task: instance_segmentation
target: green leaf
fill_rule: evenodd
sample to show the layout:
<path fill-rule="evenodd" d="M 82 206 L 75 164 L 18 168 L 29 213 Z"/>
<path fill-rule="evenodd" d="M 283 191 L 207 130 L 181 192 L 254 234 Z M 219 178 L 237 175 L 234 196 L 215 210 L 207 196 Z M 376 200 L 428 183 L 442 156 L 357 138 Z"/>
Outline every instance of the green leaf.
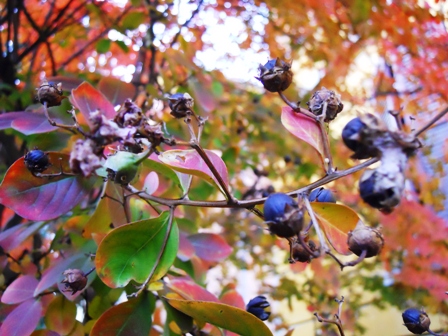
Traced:
<path fill-rule="evenodd" d="M 105 312 L 96 322 L 91 331 L 90 336 L 106 336 L 110 335 L 119 336 L 133 336 L 148 335 L 152 325 L 152 321 L 151 317 L 155 308 L 155 297 L 150 293 L 144 291 L 139 297 L 131 299 L 128 301 L 112 307 Z"/>
<path fill-rule="evenodd" d="M 172 299 L 167 299 L 169 304 L 183 313 L 201 321 L 205 321 L 216 326 L 236 333 L 240 335 L 249 336 L 271 336 L 273 335 L 267 326 L 259 319 L 246 311 L 235 307 L 220 303 L 205 301 L 196 301 Z"/>
<path fill-rule="evenodd" d="M 179 234 L 177 226 L 174 221 L 170 224 L 170 216 L 168 212 L 164 212 L 159 217 L 132 223 L 122 226 L 110 232 L 101 242 L 98 248 L 95 260 L 98 275 L 107 286 L 114 288 L 126 286 L 131 280 L 141 283 L 145 282 L 150 273 L 155 269 L 152 279 L 154 281 L 159 279 L 164 276 L 174 261 L 177 253 L 179 242 Z M 169 235 L 165 248 L 163 248 L 165 237 L 168 233 Z M 164 250 L 160 258 L 159 255 Z"/>
<path fill-rule="evenodd" d="M 127 52 L 125 53 L 129 52 L 129 47 L 122 41 L 117 41 L 119 40 L 115 41 L 114 41 L 118 46 L 121 49 L 125 52 Z"/>
<path fill-rule="evenodd" d="M 348 233 L 350 230 L 354 230 L 360 218 L 356 212 L 350 208 L 344 205 L 332 203 L 312 202 L 311 205 L 320 224 L 328 240 L 335 250 L 344 255 L 349 255 L 353 253 L 348 250 L 347 241 L 348 237 Z"/>
<path fill-rule="evenodd" d="M 145 21 L 146 17 L 145 13 L 141 12 L 132 12 L 127 14 L 124 18 L 122 22 L 122 28 L 130 30 L 132 30 L 136 29 Z"/>
<path fill-rule="evenodd" d="M 100 39 L 96 44 L 96 51 L 99 53 L 105 53 L 109 51 L 111 46 L 111 41 L 108 39 Z"/>

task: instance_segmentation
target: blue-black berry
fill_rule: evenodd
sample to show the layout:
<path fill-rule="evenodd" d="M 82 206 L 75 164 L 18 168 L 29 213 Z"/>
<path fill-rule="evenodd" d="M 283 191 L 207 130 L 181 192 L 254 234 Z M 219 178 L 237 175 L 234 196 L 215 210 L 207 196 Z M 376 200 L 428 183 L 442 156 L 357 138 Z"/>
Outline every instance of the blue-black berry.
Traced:
<path fill-rule="evenodd" d="M 354 118 L 348 123 L 347 123 L 342 132 L 342 138 L 345 145 L 354 152 L 353 158 L 360 159 L 364 159 L 376 156 L 377 152 L 376 148 L 370 148 L 372 147 L 363 143 L 363 132 L 367 126 L 362 122 L 360 118 Z"/>
<path fill-rule="evenodd" d="M 266 297 L 262 296 L 258 296 L 249 301 L 249 302 L 246 306 L 246 311 L 254 315 L 260 319 L 260 320 L 264 321 L 268 319 L 270 315 L 270 311 L 268 309 L 270 306 L 269 302 L 267 301 Z"/>
<path fill-rule="evenodd" d="M 292 64 L 276 58 L 267 62 L 265 65 L 260 65 L 259 67 L 260 73 L 259 77 L 256 77 L 263 85 L 265 89 L 271 92 L 280 92 L 286 90 L 292 82 L 293 73 L 290 69 Z"/>
<path fill-rule="evenodd" d="M 46 170 L 51 164 L 47 154 L 44 152 L 38 149 L 34 149 L 26 154 L 24 158 L 24 163 L 28 170 L 32 173 L 40 173 Z"/>
<path fill-rule="evenodd" d="M 271 233 L 283 238 L 289 238 L 298 235 L 303 226 L 303 213 L 296 202 L 288 195 L 281 193 L 274 193 L 269 196 L 266 201 L 264 207 L 264 217 Z"/>
<path fill-rule="evenodd" d="M 330 190 L 325 189 L 322 187 L 315 189 L 310 193 L 309 197 L 309 201 L 326 202 L 336 203 L 336 200 L 333 194 Z"/>
<path fill-rule="evenodd" d="M 402 313 L 403 323 L 407 327 L 409 331 L 415 334 L 421 334 L 428 331 L 431 322 L 429 316 L 423 311 L 415 308 L 411 308 L 406 310 Z"/>

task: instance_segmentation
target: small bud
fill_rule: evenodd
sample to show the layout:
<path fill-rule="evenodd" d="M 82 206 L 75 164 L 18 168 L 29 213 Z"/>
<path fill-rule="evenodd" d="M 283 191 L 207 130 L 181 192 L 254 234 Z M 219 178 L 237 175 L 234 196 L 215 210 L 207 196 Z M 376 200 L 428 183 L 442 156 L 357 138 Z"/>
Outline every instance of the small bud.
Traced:
<path fill-rule="evenodd" d="M 361 177 L 359 184 L 360 196 L 366 203 L 375 208 L 379 209 L 385 213 L 390 213 L 394 207 L 398 205 L 400 201 L 404 187 L 404 175 L 400 172 L 395 172 L 395 174 L 385 172 L 384 174 L 378 168 L 373 170 L 371 169 L 365 171 Z"/>
<path fill-rule="evenodd" d="M 343 106 L 340 95 L 331 90 L 329 90 L 322 86 L 321 90 L 314 92 L 309 102 L 307 102 L 309 109 L 314 115 L 319 116 L 324 113 L 323 108 L 324 110 L 325 102 L 327 104 L 325 113 L 326 113 L 324 121 L 328 122 L 335 119 L 338 113 L 339 113 L 343 110 Z"/>
<path fill-rule="evenodd" d="M 264 207 L 264 217 L 271 233 L 283 238 L 289 238 L 299 234 L 303 226 L 303 211 L 291 197 L 282 193 L 274 193 L 269 196 L 266 201 Z"/>
<path fill-rule="evenodd" d="M 246 306 L 246 311 L 254 315 L 260 319 L 260 320 L 264 321 L 268 319 L 270 315 L 270 313 L 269 309 L 270 305 L 265 296 L 258 296 L 249 301 L 249 302 Z"/>
<path fill-rule="evenodd" d="M 176 118 L 183 118 L 187 116 L 187 115 L 191 113 L 191 110 L 194 104 L 194 101 L 192 97 L 187 93 L 178 93 L 173 95 L 168 98 L 169 107 L 171 108 L 171 115 Z"/>
<path fill-rule="evenodd" d="M 294 260 L 300 262 L 304 263 L 305 262 L 309 263 L 315 257 L 309 253 L 303 246 L 303 245 L 297 242 L 294 242 L 292 249 L 293 251 L 292 255 Z M 314 252 L 318 250 L 314 242 L 310 240 L 306 243 L 311 251 Z"/>
<path fill-rule="evenodd" d="M 376 256 L 380 253 L 384 245 L 384 240 L 382 235 L 379 230 L 367 226 L 359 222 L 356 228 L 348 233 L 348 239 L 347 243 L 350 251 L 351 251 L 359 257 L 365 249 L 367 251 L 365 258 L 368 258 Z"/>
<path fill-rule="evenodd" d="M 87 283 L 87 276 L 81 270 L 77 269 L 68 269 L 63 272 L 63 275 L 66 277 L 60 282 L 65 284 L 65 291 L 72 291 L 72 295 L 76 294 L 75 293 L 84 289 Z"/>
<path fill-rule="evenodd" d="M 62 89 L 62 84 L 58 83 L 57 85 L 44 81 L 39 88 L 36 89 L 37 93 L 36 99 L 42 104 L 46 103 L 47 107 L 60 106 L 63 99 L 66 98 L 63 94 Z"/>
<path fill-rule="evenodd" d="M 121 127 L 138 126 L 142 123 L 143 115 L 141 110 L 131 99 L 127 99 L 115 117 L 114 122 Z"/>
<path fill-rule="evenodd" d="M 48 155 L 44 152 L 38 149 L 34 149 L 26 154 L 24 158 L 24 163 L 28 170 L 32 173 L 40 173 L 46 170 L 51 164 L 49 160 Z"/>
<path fill-rule="evenodd" d="M 286 62 L 277 58 L 269 61 L 264 65 L 259 65 L 260 75 L 256 79 L 260 81 L 263 85 L 265 89 L 271 92 L 280 92 L 285 90 L 291 85 L 292 81 L 293 74 L 291 70 L 291 63 Z"/>
<path fill-rule="evenodd" d="M 314 201 L 321 202 L 327 202 L 336 203 L 336 200 L 333 194 L 330 190 L 325 189 L 322 187 L 315 189 L 311 192 L 309 196 L 309 200 L 310 202 Z"/>
<path fill-rule="evenodd" d="M 431 323 L 430 319 L 427 314 L 427 313 L 422 310 L 419 310 L 415 308 L 406 309 L 402 314 L 403 321 L 408 330 L 414 334 L 421 334 L 429 330 L 430 323 Z"/>

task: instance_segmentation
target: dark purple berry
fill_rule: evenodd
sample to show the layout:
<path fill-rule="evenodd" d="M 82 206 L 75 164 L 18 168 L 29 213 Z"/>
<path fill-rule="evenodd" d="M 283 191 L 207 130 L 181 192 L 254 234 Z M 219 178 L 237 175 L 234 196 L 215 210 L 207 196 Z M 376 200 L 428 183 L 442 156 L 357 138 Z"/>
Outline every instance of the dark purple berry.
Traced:
<path fill-rule="evenodd" d="M 315 189 L 310 193 L 309 197 L 309 201 L 326 202 L 336 203 L 336 200 L 333 194 L 330 190 L 325 189 L 322 187 L 320 188 Z"/>
<path fill-rule="evenodd" d="M 303 226 L 303 212 L 295 201 L 288 195 L 281 193 L 274 193 L 269 196 L 266 201 L 264 207 L 264 217 L 271 233 L 283 238 L 289 238 L 298 235 Z"/>
<path fill-rule="evenodd" d="M 270 315 L 270 311 L 268 309 L 270 306 L 269 302 L 267 301 L 266 297 L 262 296 L 258 296 L 249 301 L 249 302 L 246 307 L 246 311 L 254 315 L 260 319 L 260 320 L 264 321 L 268 319 Z"/>
<path fill-rule="evenodd" d="M 359 184 L 360 197 L 369 205 L 386 213 L 390 213 L 395 206 L 399 204 L 401 197 L 402 188 L 387 182 L 383 175 L 379 174 L 377 170 L 366 170 L 361 177 Z M 396 181 L 400 180 L 397 176 Z"/>
<path fill-rule="evenodd" d="M 342 138 L 345 145 L 355 153 L 353 157 L 357 159 L 364 159 L 369 158 L 376 155 L 376 150 L 367 145 L 363 143 L 363 132 L 367 126 L 358 118 L 354 118 L 348 123 L 347 123 L 342 132 Z"/>
<path fill-rule="evenodd" d="M 406 310 L 402 313 L 403 323 L 407 327 L 409 331 L 415 334 L 421 334 L 428 331 L 431 322 L 428 316 L 424 311 L 415 308 L 411 308 Z"/>
<path fill-rule="evenodd" d="M 24 163 L 28 170 L 32 173 L 40 173 L 47 169 L 50 165 L 51 165 L 47 154 L 44 152 L 38 149 L 34 149 L 26 154 L 24 158 Z"/>

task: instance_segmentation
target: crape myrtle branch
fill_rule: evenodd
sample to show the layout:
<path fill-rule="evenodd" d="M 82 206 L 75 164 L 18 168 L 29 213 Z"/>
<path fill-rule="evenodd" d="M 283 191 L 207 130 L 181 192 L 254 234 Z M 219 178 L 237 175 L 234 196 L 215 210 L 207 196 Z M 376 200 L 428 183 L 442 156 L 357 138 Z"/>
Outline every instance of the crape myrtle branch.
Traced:
<path fill-rule="evenodd" d="M 341 296 L 341 299 L 335 299 L 336 302 L 338 302 L 338 313 L 334 315 L 334 319 L 328 319 L 321 317 L 316 311 L 314 314 L 318 321 L 322 323 L 327 323 L 334 324 L 337 326 L 340 336 L 345 336 L 342 325 L 342 322 L 340 318 L 341 314 L 342 305 L 344 301 L 344 296 Z"/>

